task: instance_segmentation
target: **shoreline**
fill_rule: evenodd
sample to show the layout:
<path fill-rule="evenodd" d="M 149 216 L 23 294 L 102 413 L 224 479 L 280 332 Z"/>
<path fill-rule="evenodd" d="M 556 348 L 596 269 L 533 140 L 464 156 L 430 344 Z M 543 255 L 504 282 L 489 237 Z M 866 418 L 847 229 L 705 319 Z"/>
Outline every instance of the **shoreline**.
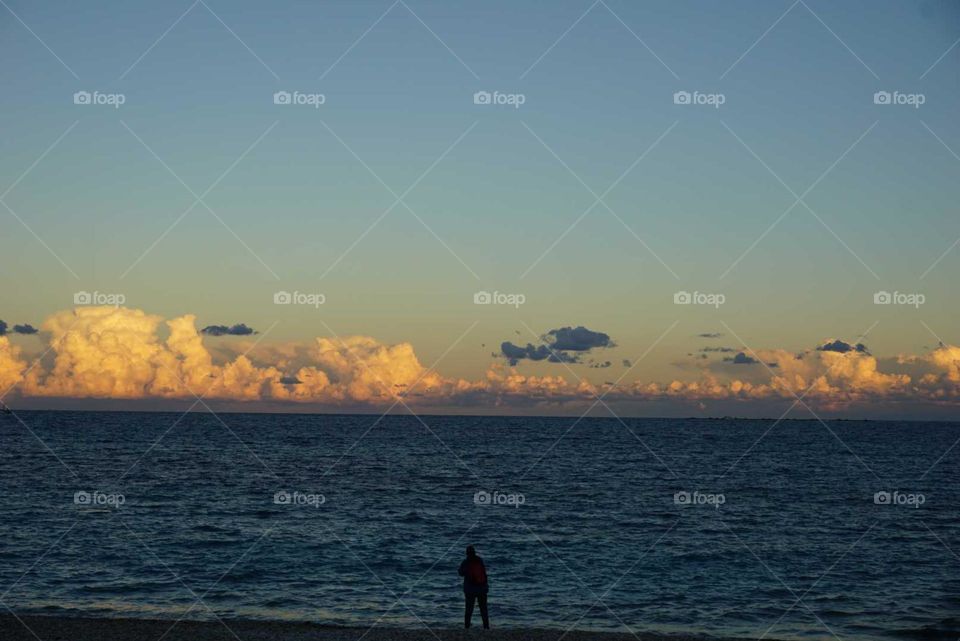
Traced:
<path fill-rule="evenodd" d="M 115 618 L 8 614 L 0 614 L 0 637 L 6 641 L 99 641 L 139 641 L 162 638 L 166 641 L 290 641 L 376 641 L 460 641 L 466 638 L 476 638 L 488 641 L 561 641 L 641 641 L 751 641 L 745 638 L 721 637 L 693 634 L 671 634 L 615 632 L 573 630 L 567 633 L 561 629 L 508 627 L 485 630 L 475 627 L 468 631 L 458 628 L 347 627 L 308 622 L 269 621 L 245 619 L 225 619 L 221 621 L 208 621 L 163 619 Z"/>

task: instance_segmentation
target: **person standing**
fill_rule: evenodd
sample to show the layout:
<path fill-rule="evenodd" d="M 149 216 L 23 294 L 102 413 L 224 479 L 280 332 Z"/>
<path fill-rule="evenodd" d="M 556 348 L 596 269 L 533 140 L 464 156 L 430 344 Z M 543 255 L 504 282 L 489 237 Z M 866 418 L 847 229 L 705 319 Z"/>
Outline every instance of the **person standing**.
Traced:
<path fill-rule="evenodd" d="M 463 589 L 465 600 L 464 627 L 471 628 L 471 620 L 475 602 L 479 604 L 484 629 L 490 629 L 487 603 L 488 587 L 488 579 L 484 562 L 476 553 L 475 548 L 471 545 L 466 548 L 466 559 L 461 562 L 458 572 L 463 578 Z"/>

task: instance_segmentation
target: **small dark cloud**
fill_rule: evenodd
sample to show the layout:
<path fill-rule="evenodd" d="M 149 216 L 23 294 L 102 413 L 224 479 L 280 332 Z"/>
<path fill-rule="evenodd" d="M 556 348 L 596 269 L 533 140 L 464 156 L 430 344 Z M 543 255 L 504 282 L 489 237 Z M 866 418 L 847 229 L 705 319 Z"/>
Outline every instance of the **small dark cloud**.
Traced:
<path fill-rule="evenodd" d="M 761 363 L 757 359 L 747 355 L 743 352 L 738 352 L 734 357 L 724 357 L 722 361 L 731 363 L 735 365 L 751 365 Z M 774 362 L 770 362 L 765 365 L 770 368 L 774 368 L 778 367 L 778 364 Z"/>
<path fill-rule="evenodd" d="M 18 324 L 13 327 L 14 333 L 25 335 L 30 335 L 38 333 L 38 329 L 29 324 Z"/>
<path fill-rule="evenodd" d="M 300 380 L 293 376 L 283 376 L 280 380 L 280 384 L 294 385 L 301 384 Z"/>
<path fill-rule="evenodd" d="M 207 326 L 200 330 L 202 334 L 214 336 L 220 336 L 229 335 L 242 336 L 256 334 L 256 331 L 242 323 L 231 326 L 221 325 L 213 325 Z"/>
<path fill-rule="evenodd" d="M 734 348 L 721 346 L 719 347 L 705 347 L 698 350 L 703 353 L 710 353 L 714 352 L 721 353 L 733 353 L 739 351 Z"/>
<path fill-rule="evenodd" d="M 841 353 L 847 353 L 852 351 L 864 353 L 868 352 L 867 348 L 864 344 L 860 343 L 853 345 L 838 339 L 831 342 L 828 342 L 816 348 L 819 351 L 829 351 Z"/>
<path fill-rule="evenodd" d="M 26 335 L 36 334 L 39 330 L 28 324 L 18 324 L 13 326 L 12 333 Z M 0 320 L 0 336 L 6 335 L 10 332 L 9 326 L 4 320 Z"/>
<path fill-rule="evenodd" d="M 604 348 L 615 347 L 614 343 L 607 334 L 590 330 L 582 326 L 576 327 L 564 327 L 550 330 L 542 337 L 545 343 L 538 346 L 528 343 L 524 346 L 505 341 L 501 344 L 501 353 L 511 365 L 516 365 L 520 360 L 545 361 L 556 363 L 581 363 L 581 354 L 586 353 L 595 348 Z M 589 362 L 591 367 L 608 367 L 613 363 L 597 363 L 591 359 Z"/>
<path fill-rule="evenodd" d="M 602 362 L 596 362 L 591 364 L 589 368 L 599 369 L 611 367 L 612 364 L 611 361 L 606 361 Z"/>
<path fill-rule="evenodd" d="M 564 362 L 569 363 L 579 363 L 579 358 L 575 355 L 570 355 L 563 352 L 552 349 L 545 345 L 535 346 L 529 343 L 525 346 L 519 346 L 514 344 L 509 341 L 504 341 L 501 345 L 502 356 L 506 357 L 510 365 L 517 365 L 520 360 L 524 360 L 541 361 L 545 360 L 556 363 Z"/>
<path fill-rule="evenodd" d="M 622 362 L 623 367 L 627 367 L 628 368 L 632 367 L 632 362 L 628 359 L 623 359 Z"/>
<path fill-rule="evenodd" d="M 593 331 L 581 326 L 575 328 L 567 327 L 550 330 L 547 334 L 547 339 L 551 341 L 551 346 L 554 350 L 565 351 L 588 351 L 594 348 L 603 347 L 613 347 L 614 344 L 606 333 Z"/>
<path fill-rule="evenodd" d="M 721 333 L 701 333 L 697 335 L 700 339 L 701 338 L 713 339 L 722 337 L 724 335 Z"/>

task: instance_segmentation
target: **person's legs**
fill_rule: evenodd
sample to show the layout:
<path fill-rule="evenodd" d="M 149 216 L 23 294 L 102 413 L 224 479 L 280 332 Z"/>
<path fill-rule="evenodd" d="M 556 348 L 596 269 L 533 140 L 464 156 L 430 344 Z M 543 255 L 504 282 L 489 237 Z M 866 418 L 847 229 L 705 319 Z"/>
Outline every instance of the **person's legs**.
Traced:
<path fill-rule="evenodd" d="M 482 594 L 478 596 L 478 601 L 484 629 L 490 629 L 487 602 L 487 594 Z"/>
<path fill-rule="evenodd" d="M 473 609 L 475 596 L 470 594 L 465 594 L 465 602 L 464 625 L 465 628 L 470 628 Z"/>

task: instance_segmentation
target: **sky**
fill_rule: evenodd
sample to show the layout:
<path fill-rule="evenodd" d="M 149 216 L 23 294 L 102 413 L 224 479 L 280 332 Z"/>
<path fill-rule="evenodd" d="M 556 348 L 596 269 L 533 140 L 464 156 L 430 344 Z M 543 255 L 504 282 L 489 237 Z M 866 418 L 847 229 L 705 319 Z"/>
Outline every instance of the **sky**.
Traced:
<path fill-rule="evenodd" d="M 0 397 L 11 407 L 187 408 L 198 401 L 254 411 L 400 411 L 496 413 L 778 416 L 786 411 L 844 416 L 950 418 L 960 396 L 958 314 L 960 127 L 957 123 L 960 3 L 950 0 L 842 2 L 506 2 L 310 2 L 42 3 L 5 0 L 0 10 L 0 112 L 4 125 L 0 145 L 0 320 Z"/>

